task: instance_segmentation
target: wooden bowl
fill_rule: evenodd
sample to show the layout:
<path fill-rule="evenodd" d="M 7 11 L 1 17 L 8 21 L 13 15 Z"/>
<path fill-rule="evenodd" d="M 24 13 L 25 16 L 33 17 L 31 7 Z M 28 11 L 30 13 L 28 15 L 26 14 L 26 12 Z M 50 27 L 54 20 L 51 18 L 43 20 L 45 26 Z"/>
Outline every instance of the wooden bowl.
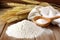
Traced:
<path fill-rule="evenodd" d="M 52 19 L 41 17 L 43 16 L 37 16 L 33 18 L 32 21 L 38 25 L 42 27 L 46 27 L 50 24 L 51 20 Z M 36 23 L 36 19 L 37 21 L 39 19 L 43 19 L 49 22 L 45 23 L 47 24 L 40 24 Z"/>

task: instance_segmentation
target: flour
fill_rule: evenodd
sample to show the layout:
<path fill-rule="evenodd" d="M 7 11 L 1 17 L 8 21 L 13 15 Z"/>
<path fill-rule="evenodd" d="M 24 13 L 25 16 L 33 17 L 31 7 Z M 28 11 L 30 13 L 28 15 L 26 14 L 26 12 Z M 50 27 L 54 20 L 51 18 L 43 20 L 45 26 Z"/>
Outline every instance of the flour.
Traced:
<path fill-rule="evenodd" d="M 31 20 L 35 17 L 38 16 L 42 16 L 46 18 L 52 18 L 58 16 L 60 16 L 60 11 L 57 10 L 51 6 L 47 6 L 45 7 L 41 6 L 37 6 L 35 7 L 31 10 L 31 11 L 28 16 L 28 19 Z M 55 25 L 56 23 L 58 26 L 58 22 L 60 25 L 60 19 L 58 20 L 50 22 Z M 44 24 L 43 23 L 41 20 L 37 20 L 36 22 L 40 24 Z M 54 20 L 55 20 L 55 19 L 54 18 Z M 45 24 L 45 21 L 44 23 Z"/>
<path fill-rule="evenodd" d="M 33 19 L 35 16 L 40 16 L 39 11 L 36 9 L 41 7 L 40 6 L 37 6 L 33 8 L 29 14 L 28 17 L 29 20 Z"/>
<path fill-rule="evenodd" d="M 34 7 L 31 11 L 28 16 L 28 19 L 31 20 L 35 17 L 38 16 L 42 16 L 47 18 L 51 18 L 56 16 L 60 16 L 60 12 L 52 7 L 53 6 L 48 6 L 44 7 L 40 6 L 35 6 L 37 7 Z"/>
<path fill-rule="evenodd" d="M 55 22 L 59 24 L 60 22 L 60 18 L 53 20 Z"/>
<path fill-rule="evenodd" d="M 56 24 L 59 26 L 60 28 L 60 24 Z"/>
<path fill-rule="evenodd" d="M 57 24 L 60 28 L 60 18 L 56 18 L 58 19 L 54 19 L 52 22 L 52 24 L 55 24 L 53 25 Z"/>
<path fill-rule="evenodd" d="M 47 7 L 42 7 L 39 9 L 41 12 L 42 16 L 47 17 L 45 18 L 50 18 L 55 17 L 58 13 L 59 11 L 55 9 L 51 6 L 45 6 Z"/>
<path fill-rule="evenodd" d="M 6 33 L 9 37 L 10 36 L 17 38 L 34 38 L 42 34 L 44 30 L 45 29 L 41 29 L 43 28 L 37 26 L 36 24 L 27 20 L 23 20 L 23 21 L 17 23 L 9 26 L 6 31 Z"/>
<path fill-rule="evenodd" d="M 35 23 L 41 24 L 45 24 L 49 22 L 43 19 L 39 19 L 35 21 L 37 22 Z"/>

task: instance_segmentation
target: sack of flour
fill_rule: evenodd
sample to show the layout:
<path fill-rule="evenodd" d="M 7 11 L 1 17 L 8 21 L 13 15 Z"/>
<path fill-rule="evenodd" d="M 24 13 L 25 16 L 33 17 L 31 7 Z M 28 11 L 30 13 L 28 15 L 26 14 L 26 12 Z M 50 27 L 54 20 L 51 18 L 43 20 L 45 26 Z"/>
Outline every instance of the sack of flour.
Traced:
<path fill-rule="evenodd" d="M 30 13 L 29 12 L 28 19 L 31 20 L 36 16 L 42 16 L 47 18 L 51 18 L 56 16 L 60 16 L 60 12 L 52 7 L 53 6 L 48 6 L 44 7 L 40 6 L 36 6 L 35 9 L 34 7 Z"/>

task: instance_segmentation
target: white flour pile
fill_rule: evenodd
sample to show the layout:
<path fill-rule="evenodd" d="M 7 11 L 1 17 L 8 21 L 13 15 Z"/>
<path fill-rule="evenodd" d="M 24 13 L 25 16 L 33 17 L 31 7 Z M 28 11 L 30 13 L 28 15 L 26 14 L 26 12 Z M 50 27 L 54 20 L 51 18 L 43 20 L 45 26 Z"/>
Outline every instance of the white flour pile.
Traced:
<path fill-rule="evenodd" d="M 44 30 L 45 29 L 43 29 L 40 27 L 39 27 L 35 24 L 34 23 L 27 20 L 23 20 L 23 21 L 17 23 L 9 26 L 6 31 L 6 33 L 9 37 L 10 36 L 17 38 L 34 38 L 42 34 Z"/>
<path fill-rule="evenodd" d="M 35 23 L 41 24 L 45 24 L 49 22 L 43 19 L 39 19 L 35 21 L 37 22 Z"/>

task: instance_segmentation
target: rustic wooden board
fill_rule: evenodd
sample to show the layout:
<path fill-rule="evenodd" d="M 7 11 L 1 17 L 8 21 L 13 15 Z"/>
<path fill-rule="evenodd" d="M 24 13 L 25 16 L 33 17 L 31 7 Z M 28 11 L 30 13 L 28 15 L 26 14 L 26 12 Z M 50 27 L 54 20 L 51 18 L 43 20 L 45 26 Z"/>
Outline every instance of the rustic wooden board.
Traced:
<path fill-rule="evenodd" d="M 6 22 L 1 19 L 0 20 L 0 38 L 1 36 L 3 31 L 5 27 Z M 8 10 L 6 9 L 0 9 L 0 15 L 1 15 Z"/>

